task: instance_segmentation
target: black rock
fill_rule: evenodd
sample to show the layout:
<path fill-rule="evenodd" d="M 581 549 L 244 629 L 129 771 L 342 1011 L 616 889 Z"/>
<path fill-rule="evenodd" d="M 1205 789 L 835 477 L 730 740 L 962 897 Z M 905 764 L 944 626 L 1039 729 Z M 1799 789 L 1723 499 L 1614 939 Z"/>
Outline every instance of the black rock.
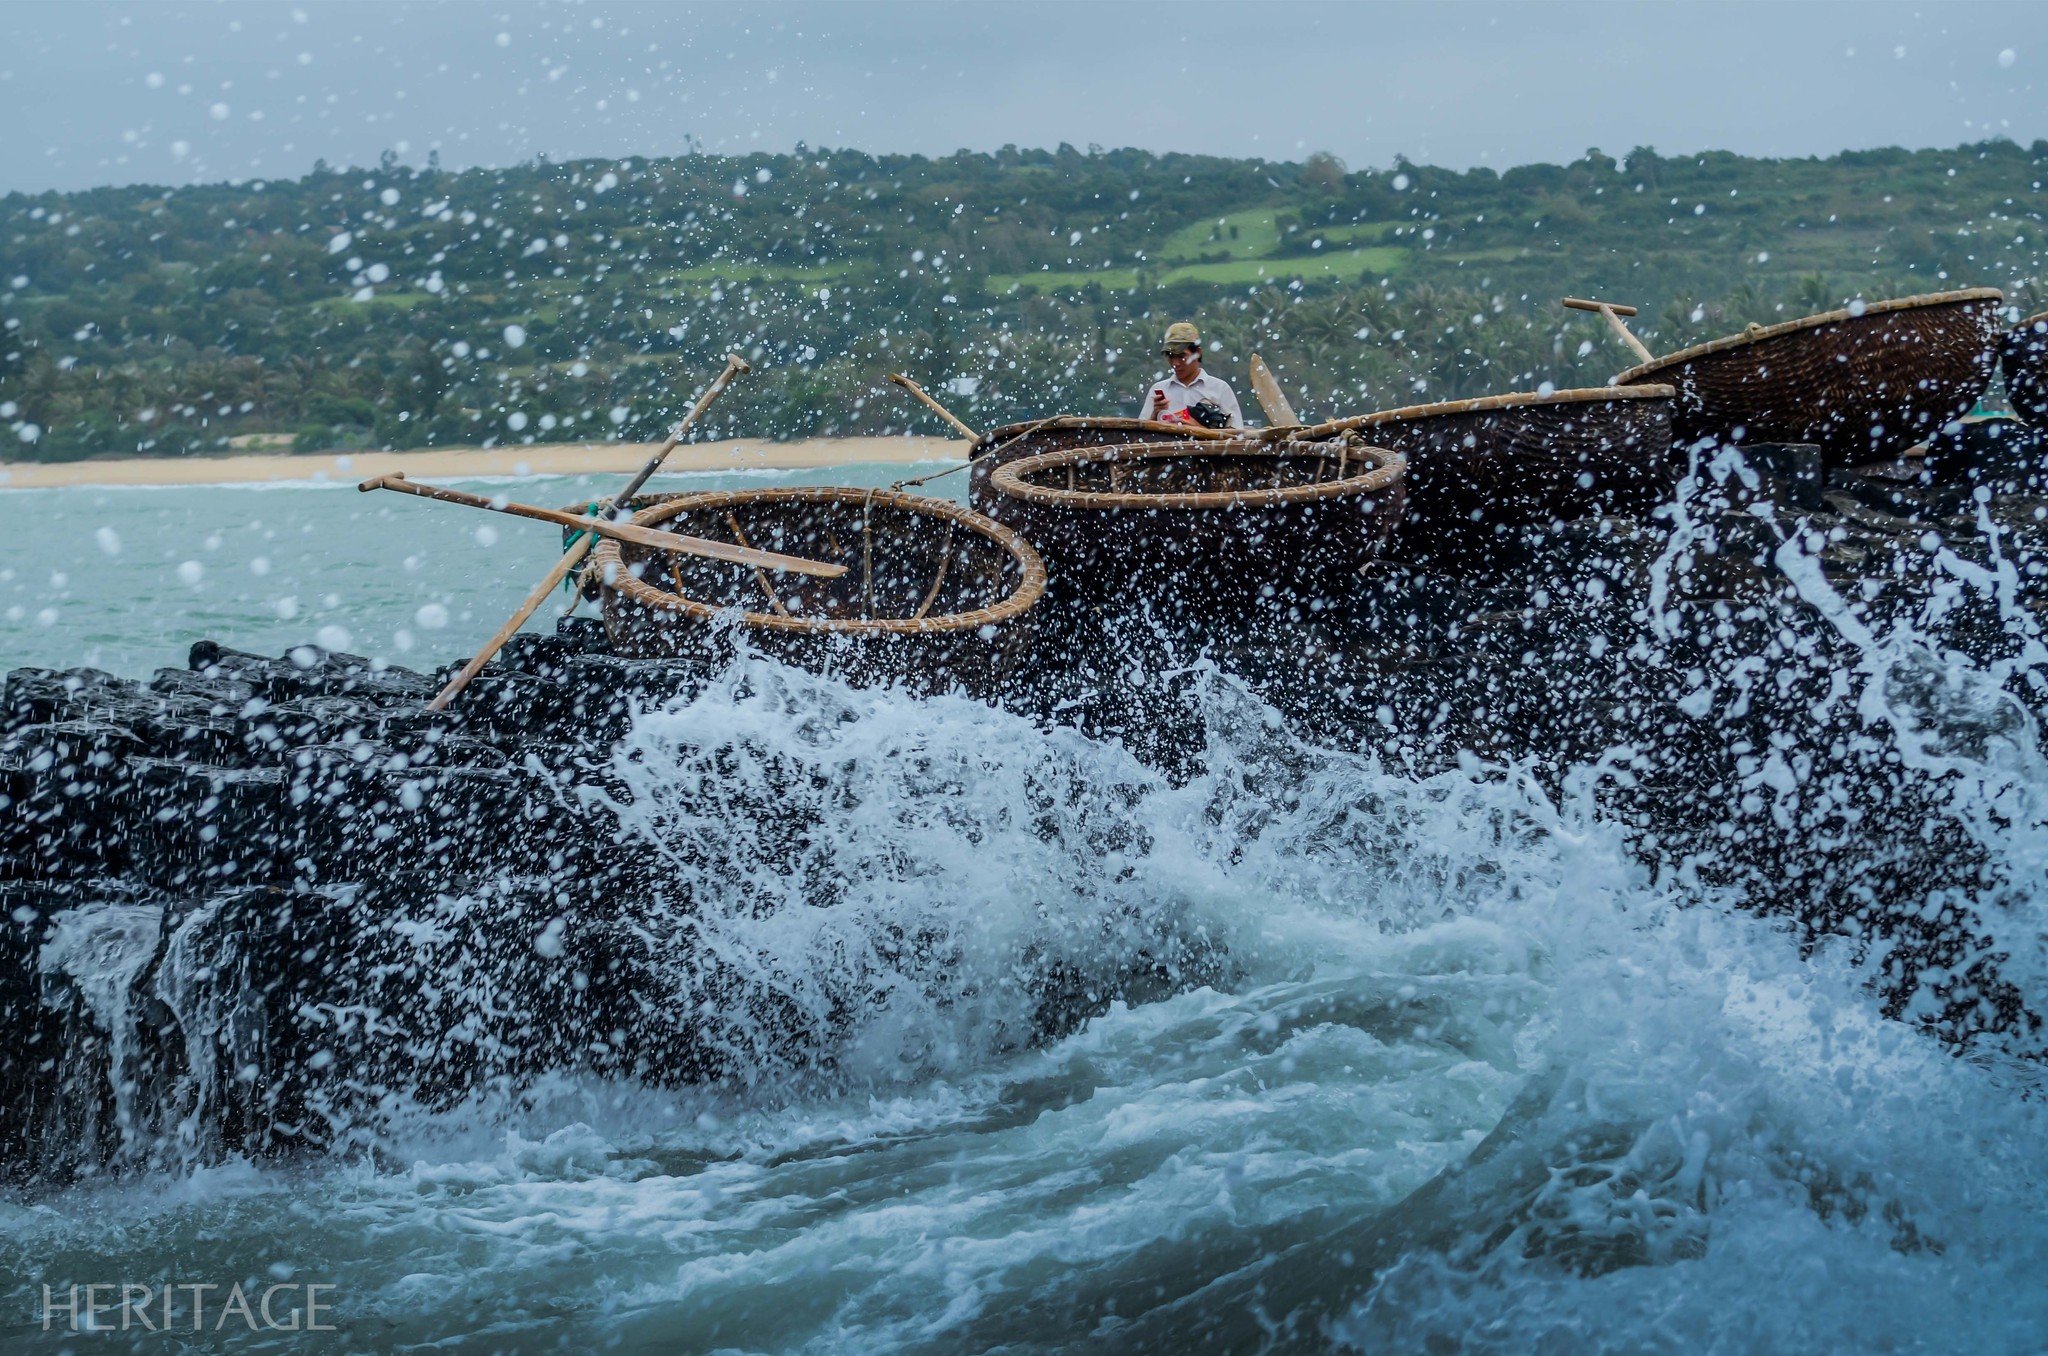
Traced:
<path fill-rule="evenodd" d="M 2000 496 L 2039 493 L 2048 488 L 2048 428 L 2034 427 L 2013 418 L 1963 419 L 1947 426 L 1928 441 L 1925 465 L 1935 483 L 1981 486 Z"/>
<path fill-rule="evenodd" d="M 657 841 L 614 809 L 634 795 L 615 759 L 638 712 L 699 695 L 715 671 L 700 662 L 620 659 L 593 618 L 511 643 L 443 713 L 424 706 L 445 680 L 307 646 L 272 659 L 201 642 L 187 671 L 162 671 L 145 688 L 98 672 L 26 669 L 7 676 L 0 747 L 0 991 L 0 1156 L 57 1175 L 172 1157 L 369 1143 L 393 1100 L 435 1105 L 560 1069 L 670 1081 L 731 1073 L 706 1035 L 704 1003 L 747 1002 L 721 959 L 694 951 L 691 900 L 671 897 L 711 848 Z M 1808 448 L 1746 447 L 1741 467 L 1649 520 L 1591 519 L 1524 531 L 1454 571 L 1375 562 L 1344 595 L 1239 621 L 1126 603 L 1047 616 L 1031 645 L 968 691 L 1032 719 L 1119 741 L 1173 778 L 1201 772 L 1217 737 L 1364 750 L 1418 777 L 1480 762 L 1531 777 L 1554 795 L 1594 794 L 1650 868 L 1731 893 L 1812 938 L 1887 939 L 1886 1003 L 1957 1043 L 2036 1030 L 1970 915 L 1945 902 L 1995 896 L 2006 868 L 1960 825 L 1950 783 L 1902 758 L 1896 733 L 1834 703 L 1839 680 L 1871 662 L 1852 634 L 1900 635 L 2012 675 L 2008 696 L 1944 716 L 1943 674 L 1888 673 L 1901 702 L 1918 701 L 1961 757 L 2022 737 L 2048 701 L 2026 684 L 2027 620 L 2048 610 L 2048 498 L 2012 490 L 2033 446 L 1967 423 L 1923 463 L 1835 472 L 1822 484 Z M 777 869 L 807 871 L 812 824 L 788 812 L 787 787 L 752 785 L 726 807 L 732 833 Z M 845 681 L 938 691 L 959 676 L 900 673 L 823 648 L 807 659 Z M 1272 709 L 1220 733 L 1199 691 L 1219 673 Z M 1046 977 L 1046 1008 L 1072 1020 L 1102 998 Z M 97 936 L 119 985 L 85 984 L 76 957 Z M 769 1000 L 762 1030 L 804 1031 Z M 1973 569 L 2011 595 L 1956 586 Z M 1771 757 L 1799 771 L 1759 779 Z M 817 908 L 843 885 L 820 879 Z"/>
<path fill-rule="evenodd" d="M 134 691 L 137 685 L 95 669 L 54 670 L 26 667 L 8 673 L 0 690 L 0 706 L 6 728 L 78 719 L 91 719 L 97 709 Z"/>

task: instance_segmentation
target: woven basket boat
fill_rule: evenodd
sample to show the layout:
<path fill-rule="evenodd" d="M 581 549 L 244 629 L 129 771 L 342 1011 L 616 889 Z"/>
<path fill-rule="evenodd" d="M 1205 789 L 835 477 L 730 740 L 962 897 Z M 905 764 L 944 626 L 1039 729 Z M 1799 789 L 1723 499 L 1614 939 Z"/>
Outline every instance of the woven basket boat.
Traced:
<path fill-rule="evenodd" d="M 1587 517 L 1641 515 L 1669 499 L 1686 466 L 1673 447 L 1671 413 L 1674 391 L 1666 385 L 1520 393 L 1399 408 L 1311 427 L 1298 436 L 1313 438 L 1347 430 L 1408 457 L 1407 518 L 1401 532 L 1400 555 L 1421 557 L 1444 551 L 1482 550 L 1495 536 Z"/>
<path fill-rule="evenodd" d="M 1360 566 L 1381 554 L 1402 512 L 1405 459 L 1387 449 L 1334 441 L 1311 443 L 1237 438 L 1092 446 L 1043 452 L 998 466 L 990 479 L 998 516 L 1044 547 L 1052 562 L 1053 587 L 1059 595 L 1099 606 L 1170 597 L 1182 612 L 1227 614 L 1255 601 L 1301 602 L 1346 591 Z"/>
<path fill-rule="evenodd" d="M 2017 415 L 2032 426 L 2048 428 L 2048 311 L 2020 321 L 2001 341 L 2001 360 L 2008 399 Z"/>
<path fill-rule="evenodd" d="M 600 583 L 603 617 L 615 651 L 630 657 L 700 657 L 715 653 L 713 623 L 729 618 L 756 648 L 792 663 L 856 654 L 910 677 L 924 669 L 943 677 L 964 657 L 1003 648 L 1027 637 L 1029 613 L 1045 590 L 1046 569 L 1034 548 L 1014 530 L 949 501 L 891 491 L 827 487 L 787 487 L 683 494 L 658 500 L 634 513 L 638 524 L 844 564 L 848 573 L 834 580 L 763 572 L 606 540 L 593 552 L 590 572 Z"/>
<path fill-rule="evenodd" d="M 1996 314 L 2002 296 L 1996 289 L 1981 288 L 1904 298 L 1811 316 L 1696 345 L 1632 368 L 1614 378 L 1615 384 L 1668 383 L 1680 392 L 1672 423 L 1682 445 L 1704 440 L 1819 444 L 1828 466 L 1847 466 L 1891 459 L 1969 411 L 1991 378 L 1999 343 Z"/>
<path fill-rule="evenodd" d="M 990 513 L 998 501 L 991 488 L 991 478 L 996 467 L 1042 453 L 1090 446 L 1199 441 L 1224 441 L 1245 436 L 1242 431 L 1209 430 L 1195 426 L 1113 416 L 1056 415 L 1048 418 L 1003 426 L 984 434 L 972 449 L 970 501 L 979 512 Z"/>

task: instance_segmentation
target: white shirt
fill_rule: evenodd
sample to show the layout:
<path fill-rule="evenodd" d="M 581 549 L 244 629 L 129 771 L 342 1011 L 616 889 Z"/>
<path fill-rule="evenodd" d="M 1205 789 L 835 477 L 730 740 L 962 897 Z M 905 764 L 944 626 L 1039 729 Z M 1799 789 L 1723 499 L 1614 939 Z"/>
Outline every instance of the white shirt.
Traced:
<path fill-rule="evenodd" d="M 1238 401 L 1228 384 L 1205 371 L 1191 383 L 1184 383 L 1172 376 L 1148 386 L 1142 400 L 1139 417 L 1145 419 L 1155 419 L 1181 411 L 1203 400 L 1209 400 L 1227 412 L 1230 418 L 1229 427 L 1244 428 L 1245 424 Z M 1159 415 L 1153 414 L 1153 394 L 1157 390 L 1166 394 L 1166 407 Z"/>

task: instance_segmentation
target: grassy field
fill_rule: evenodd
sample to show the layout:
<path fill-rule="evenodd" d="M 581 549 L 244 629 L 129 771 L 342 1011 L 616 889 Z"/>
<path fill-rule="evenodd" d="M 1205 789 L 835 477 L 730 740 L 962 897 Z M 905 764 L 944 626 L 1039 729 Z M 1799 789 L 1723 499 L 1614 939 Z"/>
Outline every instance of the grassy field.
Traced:
<path fill-rule="evenodd" d="M 1376 246 L 1343 250 L 1326 250 L 1310 255 L 1275 259 L 1257 258 L 1187 265 L 1174 269 L 1164 277 L 1164 282 L 1197 281 L 1227 285 L 1248 285 L 1265 281 L 1352 279 L 1369 275 L 1382 276 L 1397 270 L 1409 255 L 1407 249 L 1395 246 Z"/>
<path fill-rule="evenodd" d="M 1268 258 L 1279 250 L 1284 241 L 1276 220 L 1277 210 L 1271 207 L 1251 209 L 1191 223 L 1169 235 L 1154 255 L 1162 263 L 1197 263 L 1207 256 L 1225 254 L 1233 261 Z M 1390 222 L 1369 222 L 1305 229 L 1296 239 L 1322 238 L 1326 247 L 1352 247 L 1383 241 L 1395 225 Z"/>
<path fill-rule="evenodd" d="M 848 277 L 850 265 L 843 261 L 829 261 L 805 264 L 785 264 L 732 260 L 724 260 L 664 270 L 658 277 L 658 282 L 667 284 L 777 282 L 829 283 Z"/>
<path fill-rule="evenodd" d="M 1314 234 L 1332 248 L 1315 254 L 1272 258 L 1283 242 L 1273 207 L 1260 207 L 1193 222 L 1171 233 L 1152 256 L 1161 267 L 1144 271 L 1146 279 L 1155 285 L 1194 282 L 1227 285 L 1253 285 L 1262 281 L 1349 279 L 1396 270 L 1409 255 L 1405 247 L 1377 245 L 1392 228 L 1388 223 L 1369 223 L 1317 229 Z M 769 283 L 835 285 L 855 279 L 855 264 L 843 261 L 796 264 L 720 260 L 662 270 L 655 284 L 692 292 L 709 286 Z M 1041 292 L 1078 290 L 1092 285 L 1113 291 L 1133 291 L 1141 284 L 1136 266 L 988 275 L 983 281 L 991 294 L 1004 295 L 1027 287 Z"/>
<path fill-rule="evenodd" d="M 358 300 L 353 295 L 326 299 L 312 303 L 315 308 L 334 310 L 344 310 L 353 307 L 367 306 L 378 310 L 399 311 L 409 310 L 431 300 L 430 293 L 414 291 L 387 291 L 374 293 L 371 297 Z"/>
<path fill-rule="evenodd" d="M 1199 260 L 1203 255 L 1226 254 L 1233 260 L 1264 257 L 1279 247 L 1281 239 L 1272 207 L 1261 207 L 1194 222 L 1170 234 L 1157 251 L 1155 257 L 1164 262 L 1183 262 Z"/>
<path fill-rule="evenodd" d="M 1321 238 L 1325 243 L 1325 247 L 1346 246 L 1356 246 L 1368 242 L 1381 242 L 1394 228 L 1394 223 L 1369 222 L 1349 225 L 1320 227 L 1308 232 L 1311 238 Z"/>
<path fill-rule="evenodd" d="M 1310 281 L 1384 276 L 1400 269 L 1410 252 L 1399 246 L 1370 246 L 1283 258 L 1236 258 L 1226 261 L 1182 264 L 1147 277 L 1156 286 L 1193 282 L 1247 287 L 1262 282 Z M 1138 273 L 1132 268 L 1080 271 L 1053 271 L 989 276 L 986 281 L 990 293 L 999 295 L 1028 287 L 1042 292 L 1079 289 L 1094 284 L 1110 290 L 1134 290 L 1138 285 Z"/>

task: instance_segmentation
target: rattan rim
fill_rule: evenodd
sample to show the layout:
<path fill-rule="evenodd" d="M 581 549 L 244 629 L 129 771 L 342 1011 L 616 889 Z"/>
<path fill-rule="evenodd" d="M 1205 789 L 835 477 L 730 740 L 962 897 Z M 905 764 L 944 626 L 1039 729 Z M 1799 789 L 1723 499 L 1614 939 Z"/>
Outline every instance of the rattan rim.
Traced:
<path fill-rule="evenodd" d="M 1032 455 L 1003 465 L 993 472 L 993 487 L 1007 497 L 1035 505 L 1085 510 L 1164 510 L 1186 512 L 1233 508 L 1267 508 L 1302 504 L 1385 488 L 1404 477 L 1406 456 L 1390 449 L 1292 441 L 1263 444 L 1242 439 L 1225 448 L 1199 439 L 1176 443 L 1122 444 L 1058 450 Z M 1074 490 L 1030 484 L 1025 477 L 1045 470 L 1086 463 L 1155 460 L 1189 455 L 1274 458 L 1311 455 L 1326 461 L 1356 456 L 1371 469 L 1334 480 L 1277 489 L 1148 494 L 1125 491 Z"/>
<path fill-rule="evenodd" d="M 2003 293 L 1997 288 L 1973 288 L 1949 292 L 1921 295 L 1867 304 L 1861 311 L 1842 309 L 1796 319 L 1691 346 L 1626 370 L 1613 379 L 1617 386 L 1630 384 L 1665 368 L 1711 354 L 1745 346 L 1799 331 L 1906 310 L 1989 301 L 1995 303 L 2003 300 Z"/>
<path fill-rule="evenodd" d="M 982 436 L 976 447 L 989 447 L 1041 431 L 1078 429 L 1116 431 L 1138 430 L 1171 433 L 1183 440 L 1226 441 L 1243 437 L 1247 431 L 1212 429 L 1177 422 L 1169 423 L 1126 416 L 1098 416 L 1064 414 L 1031 421 L 1025 421 L 993 429 Z"/>
<path fill-rule="evenodd" d="M 2016 322 L 2012 328 L 2013 332 L 2022 332 L 2040 326 L 2048 326 L 2048 311 L 2043 311 L 2034 315 L 2026 317 Z"/>
<path fill-rule="evenodd" d="M 1365 428 L 1437 417 L 1520 407 L 1649 399 L 1666 400 L 1676 398 L 1676 388 L 1666 385 L 1618 385 L 1612 387 L 1578 388 L 1548 392 L 1525 392 L 1403 407 L 1356 417 L 1350 427 Z"/>
<path fill-rule="evenodd" d="M 654 528 L 688 510 L 731 508 L 761 502 L 856 503 L 888 507 L 955 522 L 1004 547 L 1019 567 L 1022 579 L 1010 596 L 992 607 L 926 618 L 860 619 L 793 617 L 713 606 L 652 586 L 625 569 L 618 543 L 606 539 L 593 555 L 601 576 L 612 576 L 605 587 L 650 610 L 678 613 L 704 622 L 734 611 L 749 626 L 776 631 L 836 634 L 923 634 L 970 630 L 1011 621 L 1037 603 L 1046 589 L 1047 571 L 1037 550 L 1016 531 L 981 514 L 945 500 L 885 490 L 862 490 L 825 486 L 695 492 L 670 499 L 634 514 L 635 524 Z"/>

